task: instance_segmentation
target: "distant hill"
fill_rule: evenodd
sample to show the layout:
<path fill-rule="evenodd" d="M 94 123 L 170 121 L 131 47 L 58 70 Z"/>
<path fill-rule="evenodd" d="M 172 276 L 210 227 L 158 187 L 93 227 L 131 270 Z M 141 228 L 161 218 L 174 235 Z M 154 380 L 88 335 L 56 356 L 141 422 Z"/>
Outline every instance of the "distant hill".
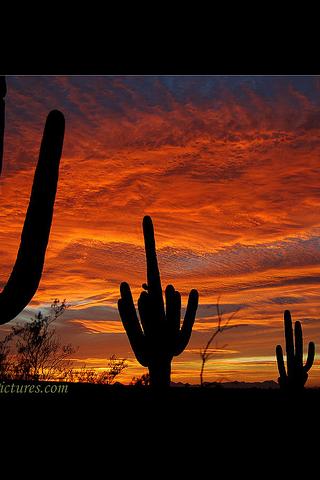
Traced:
<path fill-rule="evenodd" d="M 254 388 L 265 389 L 279 389 L 278 383 L 272 380 L 268 380 L 261 382 L 241 382 L 237 381 L 229 382 L 205 382 L 204 385 L 207 388 L 213 388 L 234 389 L 250 389 Z M 193 388 L 200 387 L 200 385 L 185 384 L 181 382 L 171 382 L 171 387 L 191 387 Z"/>

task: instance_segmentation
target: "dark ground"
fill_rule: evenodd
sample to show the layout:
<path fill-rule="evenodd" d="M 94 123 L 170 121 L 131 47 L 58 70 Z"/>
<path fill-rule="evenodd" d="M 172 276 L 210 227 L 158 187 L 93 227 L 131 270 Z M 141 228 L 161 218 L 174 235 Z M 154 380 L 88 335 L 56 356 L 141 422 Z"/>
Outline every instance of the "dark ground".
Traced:
<path fill-rule="evenodd" d="M 60 456 L 66 455 L 70 463 L 71 448 L 77 445 L 74 461 L 80 464 L 90 462 L 94 470 L 98 464 L 117 466 L 117 474 L 111 477 L 123 477 L 122 468 L 130 467 L 132 474 L 145 474 L 149 477 L 168 475 L 172 468 L 179 468 L 179 477 L 188 474 L 188 470 L 197 468 L 197 475 L 215 477 L 219 471 L 228 478 L 248 477 L 263 478 L 272 472 L 277 479 L 281 472 L 287 476 L 289 468 L 294 474 L 298 468 L 303 468 L 305 473 L 317 463 L 320 452 L 319 442 L 320 430 L 320 389 L 307 389 L 300 395 L 294 397 L 283 394 L 280 390 L 244 389 L 173 387 L 166 393 L 158 394 L 145 387 L 140 388 L 117 385 L 113 386 L 70 384 L 68 394 L 0 394 L 2 430 L 9 438 L 8 445 L 24 445 L 30 442 L 35 451 Z M 6 420 L 10 425 L 9 430 L 3 426 Z M 154 465 L 148 470 L 144 462 Z"/>
<path fill-rule="evenodd" d="M 2 408 L 9 411 L 20 410 L 28 410 L 32 412 L 47 411 L 51 409 L 62 414 L 76 415 L 77 411 L 82 417 L 86 413 L 94 417 L 100 416 L 112 423 L 147 420 L 151 422 L 158 423 L 174 420 L 175 423 L 209 426 L 214 425 L 220 428 L 233 425 L 241 426 L 246 425 L 271 427 L 279 422 L 294 422 L 297 429 L 300 424 L 309 421 L 316 422 L 320 417 L 320 389 L 306 388 L 302 393 L 294 395 L 285 394 L 278 389 L 268 389 L 248 388 L 244 389 L 181 387 L 172 387 L 166 392 L 156 392 L 147 387 L 135 387 L 118 384 L 112 386 L 75 383 L 67 385 L 68 389 L 67 393 L 0 393 L 0 400 Z M 49 385 L 61 386 L 62 384 L 38 383 L 40 390 Z"/>

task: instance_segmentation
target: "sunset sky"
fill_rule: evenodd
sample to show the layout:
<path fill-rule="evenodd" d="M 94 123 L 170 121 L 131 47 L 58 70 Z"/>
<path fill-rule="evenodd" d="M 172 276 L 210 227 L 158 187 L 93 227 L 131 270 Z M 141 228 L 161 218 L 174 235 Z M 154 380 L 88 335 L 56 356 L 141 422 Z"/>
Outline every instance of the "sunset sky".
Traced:
<path fill-rule="evenodd" d="M 198 383 L 201 364 L 199 353 L 217 324 L 216 303 L 219 296 L 225 319 L 241 306 L 230 325 L 238 326 L 217 336 L 214 353 L 205 370 L 205 381 L 249 381 L 278 380 L 274 348 L 278 342 L 284 346 L 283 311 L 290 308 L 293 319 L 302 322 L 306 353 L 307 341 L 316 342 L 316 364 L 310 372 L 308 386 L 320 385 L 320 310 L 320 77 L 127 76 L 8 77 L 7 82 L 5 147 L 0 199 L 0 242 L 1 288 L 5 284 L 15 260 L 46 116 L 51 109 L 60 109 L 66 117 L 66 132 L 53 222 L 42 280 L 33 301 L 17 319 L 29 319 L 40 309 L 44 311 L 54 298 L 66 299 L 70 307 L 56 325 L 63 341 L 79 347 L 74 364 L 102 368 L 112 354 L 129 359 L 129 366 L 118 380 L 128 383 L 132 377 L 147 372 L 135 360 L 117 311 L 120 283 L 127 280 L 137 301 L 146 273 L 141 222 L 146 213 L 153 218 L 163 288 L 171 282 L 181 293 L 184 307 L 191 287 L 199 290 L 200 304 L 191 340 L 185 352 L 172 362 L 173 381 Z M 10 328 L 9 324 L 0 329 L 2 334 Z"/>

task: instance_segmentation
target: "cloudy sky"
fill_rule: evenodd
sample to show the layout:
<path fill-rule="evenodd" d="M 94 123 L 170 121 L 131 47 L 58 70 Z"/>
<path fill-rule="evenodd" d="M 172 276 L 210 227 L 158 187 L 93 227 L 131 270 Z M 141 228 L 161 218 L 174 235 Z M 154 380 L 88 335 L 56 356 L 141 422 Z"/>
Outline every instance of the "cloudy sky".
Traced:
<path fill-rule="evenodd" d="M 141 222 L 145 213 L 153 217 L 163 286 L 171 282 L 181 292 L 184 306 L 190 288 L 198 288 L 200 295 L 200 305 L 191 341 L 186 351 L 173 361 L 173 380 L 198 383 L 200 367 L 199 349 L 204 345 L 217 321 L 216 302 L 219 297 L 225 320 L 240 307 L 231 324 L 237 326 L 217 337 L 214 354 L 206 369 L 205 380 L 276 380 L 275 344 L 283 342 L 283 310 L 290 309 L 294 319 L 302 321 L 305 340 L 320 343 L 320 181 L 320 77 L 96 77 L 7 77 L 5 150 L 0 200 L 0 245 L 1 287 L 5 283 L 14 262 L 29 196 L 45 118 L 50 109 L 59 108 L 66 116 L 66 133 L 54 217 L 44 271 L 38 293 L 19 319 L 28 318 L 40 309 L 45 310 L 54 298 L 66 299 L 71 306 L 57 324 L 62 339 L 79 347 L 75 357 L 75 363 L 101 368 L 112 353 L 129 359 L 129 367 L 120 380 L 126 382 L 145 371 L 135 360 L 119 318 L 116 306 L 121 281 L 129 281 L 136 300 L 146 277 Z M 318 360 L 310 375 L 309 385 L 320 384 L 320 368 Z"/>

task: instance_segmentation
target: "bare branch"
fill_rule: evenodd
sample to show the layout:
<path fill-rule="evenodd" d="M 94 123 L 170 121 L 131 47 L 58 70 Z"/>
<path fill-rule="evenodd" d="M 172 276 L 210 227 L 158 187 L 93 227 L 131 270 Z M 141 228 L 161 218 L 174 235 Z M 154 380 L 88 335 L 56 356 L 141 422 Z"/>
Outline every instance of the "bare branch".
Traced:
<path fill-rule="evenodd" d="M 200 374 L 200 385 L 203 386 L 204 382 L 203 378 L 205 365 L 208 359 L 212 357 L 213 353 L 209 351 L 211 345 L 213 341 L 219 333 L 221 333 L 225 330 L 233 328 L 240 326 L 238 325 L 230 326 L 229 324 L 231 321 L 239 311 L 242 308 L 240 307 L 229 316 L 226 321 L 224 325 L 222 324 L 223 316 L 224 312 L 220 308 L 220 295 L 217 299 L 216 307 L 217 313 L 218 323 L 216 329 L 209 338 L 203 350 L 200 350 L 200 356 L 202 360 Z"/>

